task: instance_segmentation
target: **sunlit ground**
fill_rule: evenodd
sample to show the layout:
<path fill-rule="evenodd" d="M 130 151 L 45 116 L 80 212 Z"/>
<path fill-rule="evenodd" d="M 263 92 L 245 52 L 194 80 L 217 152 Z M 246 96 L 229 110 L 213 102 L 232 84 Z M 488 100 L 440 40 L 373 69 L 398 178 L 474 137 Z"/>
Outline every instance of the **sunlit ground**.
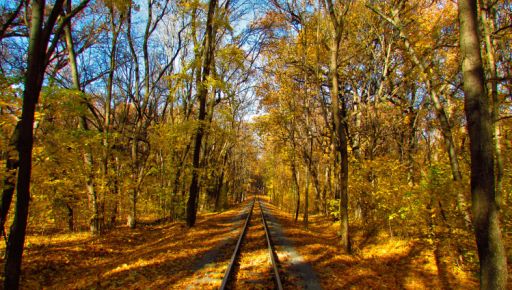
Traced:
<path fill-rule="evenodd" d="M 193 278 L 199 269 L 207 268 L 209 265 L 199 265 L 201 258 L 221 242 L 236 237 L 238 231 L 232 231 L 238 224 L 238 216 L 243 207 L 239 206 L 223 213 L 217 214 L 198 215 L 196 227 L 188 230 L 183 222 L 154 226 L 148 226 L 134 230 L 123 228 L 115 230 L 100 237 L 93 237 L 87 233 L 62 234 L 50 236 L 28 236 L 23 260 L 22 275 L 22 289 L 89 289 L 93 288 L 146 289 L 176 288 L 181 289 L 190 282 L 187 277 Z M 2 257 L 6 245 L 1 245 Z M 0 271 L 3 277 L 3 266 Z"/>
<path fill-rule="evenodd" d="M 23 260 L 22 289 L 113 289 L 218 289 L 229 260 L 241 226 L 240 213 L 244 207 L 242 205 L 223 213 L 198 215 L 197 227 L 188 230 L 183 222 L 153 226 L 147 226 L 134 230 L 121 228 L 100 237 L 93 237 L 86 233 L 60 234 L 41 236 L 28 236 Z M 284 231 L 297 250 L 315 270 L 324 289 L 479 289 L 475 265 L 462 264 L 445 254 L 451 249 L 435 247 L 422 239 L 391 237 L 385 232 L 377 232 L 369 242 L 362 238 L 360 229 L 353 229 L 354 255 L 345 255 L 338 244 L 337 227 L 329 218 L 312 215 L 309 230 L 305 230 L 300 222 L 294 223 L 290 215 L 267 206 L 281 223 Z M 241 267 L 237 275 L 240 285 L 267 285 L 272 279 L 262 226 L 259 219 L 248 233 L 248 249 L 242 254 Z M 288 258 L 278 247 L 279 260 L 285 265 Z M 3 263 L 5 244 L 1 243 L 0 263 Z M 4 271 L 0 266 L 0 276 Z"/>
<path fill-rule="evenodd" d="M 478 289 L 478 282 L 473 272 L 464 271 L 454 263 L 449 265 L 450 259 L 443 260 L 438 268 L 432 246 L 417 239 L 392 238 L 383 233 L 376 236 L 371 243 L 362 244 L 362 240 L 357 231 L 353 232 L 355 254 L 350 256 L 343 253 L 336 236 L 338 224 L 334 223 L 328 218 L 317 216 L 310 217 L 309 231 L 304 229 L 301 222 L 295 223 L 290 215 L 277 210 L 273 207 L 269 206 L 273 214 L 277 216 L 286 234 L 306 261 L 312 265 L 320 279 L 323 289 Z"/>

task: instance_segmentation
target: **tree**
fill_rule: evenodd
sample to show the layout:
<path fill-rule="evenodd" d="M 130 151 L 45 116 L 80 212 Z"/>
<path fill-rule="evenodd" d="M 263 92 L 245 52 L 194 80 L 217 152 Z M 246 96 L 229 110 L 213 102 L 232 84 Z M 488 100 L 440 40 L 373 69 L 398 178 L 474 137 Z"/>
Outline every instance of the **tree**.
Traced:
<path fill-rule="evenodd" d="M 199 77 L 198 78 L 197 98 L 199 102 L 198 125 L 195 136 L 193 158 L 193 169 L 188 201 L 187 202 L 187 225 L 190 227 L 194 226 L 196 220 L 198 195 L 200 190 L 199 183 L 200 157 L 205 127 L 204 121 L 206 120 L 206 108 L 208 92 L 208 81 L 211 75 L 212 69 L 214 62 L 216 31 L 214 23 L 215 11 L 217 7 L 217 0 L 209 0 L 206 24 L 206 34 L 204 40 L 204 45 Z"/>
<path fill-rule="evenodd" d="M 428 62 L 421 58 L 417 50 L 411 42 L 408 35 L 405 31 L 405 26 L 401 17 L 402 10 L 406 10 L 407 5 L 406 1 L 398 1 L 396 6 L 392 6 L 391 11 L 391 16 L 387 16 L 373 6 L 367 5 L 371 10 L 378 14 L 389 23 L 397 30 L 412 61 L 420 70 L 420 77 L 425 84 L 431 101 L 434 107 L 437 118 L 440 124 L 440 129 L 444 139 L 445 144 L 445 148 L 449 158 L 453 179 L 455 183 L 461 183 L 462 179 L 454 137 L 453 130 L 453 126 L 448 113 L 441 99 L 441 96 L 447 88 L 448 83 L 443 83 L 437 86 L 434 83 L 435 78 L 431 70 L 428 70 Z M 457 194 L 457 204 L 467 228 L 471 228 L 471 219 L 467 205 L 466 196 L 459 190 Z"/>
<path fill-rule="evenodd" d="M 5 230 L 4 228 L 8 212 L 11 204 L 15 189 L 16 181 L 16 175 L 18 167 L 18 158 L 17 145 L 19 142 L 19 131 L 21 124 L 19 121 L 10 137 L 8 149 L 5 153 L 5 159 L 7 160 L 5 168 L 6 174 L 3 179 L 3 187 L 0 205 L 0 234 L 5 236 Z M 14 11 L 11 11 L 6 15 L 0 28 L 0 40 L 5 37 L 7 32 L 11 27 L 17 18 L 24 5 L 24 1 L 19 1 Z"/>
<path fill-rule="evenodd" d="M 31 19 L 27 65 L 27 70 L 25 74 L 22 113 L 20 122 L 18 150 L 19 154 L 19 167 L 16 188 L 16 206 L 14 219 L 9 236 L 6 250 L 5 273 L 4 289 L 18 289 L 27 223 L 30 194 L 30 185 L 32 161 L 33 135 L 33 130 L 35 111 L 42 85 L 45 71 L 48 64 L 48 60 L 63 29 L 72 16 L 84 8 L 89 0 L 85 0 L 70 13 L 66 15 L 61 23 L 57 26 L 53 42 L 50 44 L 50 38 L 59 17 L 62 12 L 64 0 L 56 0 L 45 21 L 46 0 L 34 0 L 31 6 L 32 12 Z M 51 48 L 48 50 L 49 43 Z"/>
<path fill-rule="evenodd" d="M 339 180 L 340 208 L 341 220 L 340 227 L 341 243 L 343 247 L 347 252 L 351 252 L 351 244 L 349 232 L 349 218 L 348 207 L 349 203 L 348 186 L 349 179 L 348 148 L 348 141 L 347 102 L 340 89 L 339 70 L 338 72 L 340 47 L 345 27 L 344 19 L 349 7 L 342 4 L 331 0 L 323 0 L 328 3 L 326 4 L 331 25 L 330 65 L 331 91 L 331 105 L 334 136 L 334 145 L 336 153 L 336 160 L 339 164 Z"/>
<path fill-rule="evenodd" d="M 479 28 L 477 14 L 477 0 L 460 0 L 458 4 L 460 29 L 460 42 L 465 99 L 465 110 L 470 141 L 471 161 L 471 185 L 473 220 L 480 264 L 480 289 L 507 289 L 507 262 L 499 224 L 499 209 L 496 197 L 494 169 L 493 120 L 490 111 L 490 101 L 487 93 L 480 46 Z"/>
<path fill-rule="evenodd" d="M 77 59 L 72 34 L 72 25 L 70 21 L 64 28 L 64 35 L 69 59 L 68 61 L 71 69 L 73 88 L 74 89 L 79 92 L 82 97 L 81 102 L 84 108 L 90 105 L 84 94 L 83 90 L 80 83 L 80 75 L 78 69 Z M 86 188 L 88 192 L 89 200 L 95 201 L 97 198 L 97 192 L 94 183 L 95 175 L 94 177 L 93 161 L 94 159 L 92 149 L 87 144 L 83 155 L 83 159 L 86 169 Z M 86 114 L 83 111 L 79 118 L 79 128 L 84 131 L 89 131 L 89 127 Z M 66 7 L 67 12 L 71 12 L 71 0 L 66 0 Z M 91 226 L 91 231 L 96 234 L 97 227 Z M 97 205 L 93 210 L 97 214 Z M 69 230 L 74 230 L 71 226 Z M 69 205 L 66 206 L 70 209 Z"/>

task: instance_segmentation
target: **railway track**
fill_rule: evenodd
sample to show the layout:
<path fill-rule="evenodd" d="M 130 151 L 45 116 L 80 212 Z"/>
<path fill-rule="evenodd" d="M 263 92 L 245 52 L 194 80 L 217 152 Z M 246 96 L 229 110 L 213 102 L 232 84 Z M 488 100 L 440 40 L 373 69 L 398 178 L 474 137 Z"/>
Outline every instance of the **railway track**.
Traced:
<path fill-rule="evenodd" d="M 263 289 L 283 289 L 278 268 L 277 258 L 274 249 L 274 247 L 261 202 L 255 199 L 252 203 L 229 263 L 228 267 L 225 272 L 220 289 L 246 289 L 250 288 Z"/>

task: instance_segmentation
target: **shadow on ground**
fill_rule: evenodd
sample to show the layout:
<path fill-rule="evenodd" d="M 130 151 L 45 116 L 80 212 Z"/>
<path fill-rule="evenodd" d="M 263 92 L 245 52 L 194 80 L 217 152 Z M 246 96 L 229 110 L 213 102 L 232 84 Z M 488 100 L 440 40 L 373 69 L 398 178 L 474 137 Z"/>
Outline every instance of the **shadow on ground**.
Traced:
<path fill-rule="evenodd" d="M 83 233 L 79 240 L 72 234 L 66 237 L 42 242 L 39 237 L 30 238 L 24 255 L 21 288 L 30 289 L 94 289 L 115 288 L 119 289 L 134 288 L 146 289 L 183 288 L 180 282 L 193 275 L 195 271 L 209 261 L 208 255 L 213 251 L 219 251 L 219 245 L 224 245 L 229 249 L 229 243 L 234 243 L 237 234 L 236 230 L 243 204 L 224 213 L 200 215 L 194 228 L 188 229 L 183 222 L 146 226 L 133 230 L 126 228 L 117 229 L 100 237 L 85 237 Z"/>
<path fill-rule="evenodd" d="M 475 278 L 474 273 L 462 271 L 456 264 L 449 264 L 449 260 L 442 257 L 444 252 L 441 244 L 431 244 L 420 239 L 390 237 L 381 234 L 376 231 L 368 233 L 358 229 L 353 230 L 356 251 L 355 255 L 345 255 L 339 245 L 336 234 L 337 230 L 330 219 L 318 216 L 311 217 L 308 231 L 304 229 L 301 223 L 295 223 L 290 215 L 282 212 L 269 205 L 271 211 L 285 229 L 285 233 L 299 252 L 305 258 L 307 263 L 311 264 L 317 273 L 324 289 L 478 289 L 478 282 Z"/>

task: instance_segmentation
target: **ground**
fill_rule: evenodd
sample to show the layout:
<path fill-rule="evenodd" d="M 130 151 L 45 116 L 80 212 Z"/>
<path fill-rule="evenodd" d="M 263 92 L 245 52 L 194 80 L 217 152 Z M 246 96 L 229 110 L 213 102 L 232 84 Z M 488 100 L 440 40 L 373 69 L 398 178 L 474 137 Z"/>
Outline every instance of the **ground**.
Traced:
<path fill-rule="evenodd" d="M 93 288 L 140 289 L 182 288 L 190 282 L 197 269 L 208 265 L 200 265 L 202 258 L 223 241 L 230 240 L 236 237 L 237 232 L 232 230 L 238 225 L 238 218 L 242 207 L 238 206 L 228 211 L 218 214 L 199 214 L 195 228 L 188 229 L 183 222 L 143 227 L 133 230 L 126 228 L 119 228 L 100 237 L 94 237 L 87 233 L 59 234 L 51 236 L 28 236 L 23 261 L 21 284 L 23 289 L 89 289 Z M 5 244 L 0 251 L 5 252 Z"/>
<path fill-rule="evenodd" d="M 22 289 L 101 289 L 105 288 L 124 289 L 193 289 L 218 288 L 239 229 L 244 204 L 222 213 L 199 214 L 196 227 L 188 229 L 183 222 L 141 227 L 135 230 L 122 227 L 97 238 L 87 233 L 57 234 L 50 236 L 28 236 L 22 271 Z M 478 281 L 474 271 L 445 259 L 439 259 L 434 246 L 419 239 L 390 237 L 378 234 L 368 242 L 364 240 L 354 231 L 354 255 L 345 255 L 339 246 L 336 234 L 336 224 L 326 217 L 311 216 L 308 230 L 293 221 L 291 215 L 269 206 L 270 211 L 281 224 L 285 234 L 296 249 L 314 269 L 324 289 L 478 289 Z M 5 244 L 0 250 L 5 252 Z"/>
<path fill-rule="evenodd" d="M 368 240 L 363 240 L 358 231 L 353 231 L 353 243 L 354 251 L 353 255 L 344 254 L 336 234 L 338 225 L 328 218 L 321 216 L 311 216 L 308 229 L 304 229 L 302 222 L 294 222 L 292 216 L 275 208 L 271 208 L 273 214 L 282 225 L 286 236 L 291 240 L 297 250 L 315 270 L 324 289 L 478 289 L 478 281 L 473 273 L 464 269 L 459 265 L 454 264 L 449 266 L 437 260 L 432 246 L 418 239 L 410 239 L 390 237 L 383 233 Z"/>

